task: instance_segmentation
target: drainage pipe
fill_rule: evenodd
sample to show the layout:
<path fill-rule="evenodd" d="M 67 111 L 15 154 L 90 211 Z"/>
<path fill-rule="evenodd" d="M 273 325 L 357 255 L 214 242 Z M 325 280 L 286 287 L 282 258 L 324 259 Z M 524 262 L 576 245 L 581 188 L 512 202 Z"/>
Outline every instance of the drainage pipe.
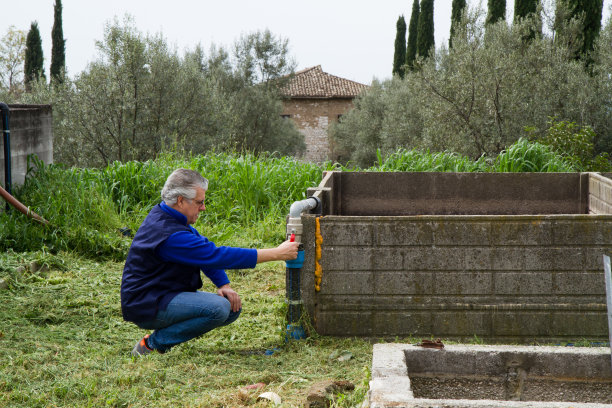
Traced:
<path fill-rule="evenodd" d="M 7 201 L 7 207 L 9 203 L 10 204 L 25 215 L 26 215 L 39 222 L 48 226 L 49 222 L 31 210 L 16 199 L 6 190 L 0 186 L 0 196 Z"/>
<path fill-rule="evenodd" d="M 286 330 L 286 339 L 304 339 L 306 334 L 300 322 L 302 316 L 303 302 L 301 298 L 300 283 L 300 275 L 304 260 L 304 248 L 301 239 L 303 228 L 301 220 L 301 214 L 305 211 L 320 208 L 320 199 L 313 197 L 307 199 L 295 202 L 290 206 L 290 212 L 287 223 L 287 235 L 291 241 L 299 242 L 298 251 L 298 257 L 294 260 L 286 261 L 286 301 L 288 305 L 287 317 L 288 323 Z"/>
<path fill-rule="evenodd" d="M 5 187 L 9 194 L 11 194 L 12 177 L 11 170 L 11 160 L 10 137 L 10 124 L 9 126 L 10 109 L 6 103 L 0 102 L 0 112 L 2 119 L 2 123 L 4 146 L 4 167 L 5 183 Z M 8 203 L 7 208 L 8 210 Z"/>

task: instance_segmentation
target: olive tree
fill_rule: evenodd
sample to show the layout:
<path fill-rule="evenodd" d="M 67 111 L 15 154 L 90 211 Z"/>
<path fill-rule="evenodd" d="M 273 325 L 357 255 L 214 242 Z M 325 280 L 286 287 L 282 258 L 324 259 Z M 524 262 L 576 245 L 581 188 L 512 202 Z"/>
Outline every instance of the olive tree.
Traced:
<path fill-rule="evenodd" d="M 11 97 L 15 97 L 23 92 L 24 84 L 24 68 L 26 41 L 26 32 L 16 29 L 15 26 L 10 26 L 5 34 L 0 41 L 0 88 Z"/>

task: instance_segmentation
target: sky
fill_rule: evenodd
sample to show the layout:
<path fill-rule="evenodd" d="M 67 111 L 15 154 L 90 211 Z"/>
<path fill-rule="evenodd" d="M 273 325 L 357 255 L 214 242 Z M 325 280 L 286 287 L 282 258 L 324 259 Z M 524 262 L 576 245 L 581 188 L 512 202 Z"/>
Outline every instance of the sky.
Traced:
<path fill-rule="evenodd" d="M 297 63 L 297 70 L 320 65 L 324 72 L 369 85 L 374 78 L 384 80 L 391 76 L 397 18 L 402 15 L 409 24 L 413 0 L 381 0 L 377 1 L 335 0 L 284 1 L 278 0 L 173 0 L 109 0 L 103 1 L 63 0 L 63 30 L 66 41 L 66 67 L 69 75 L 73 76 L 84 70 L 97 56 L 95 41 L 103 39 L 104 26 L 115 17 L 122 19 L 125 14 L 131 14 L 138 30 L 144 34 L 160 33 L 181 53 L 200 44 L 207 51 L 213 43 L 229 49 L 241 35 L 268 29 L 275 35 L 288 40 L 291 55 Z M 54 0 L 14 0 L 3 2 L 0 21 L 0 37 L 5 35 L 10 25 L 27 32 L 32 21 L 37 21 L 41 33 L 45 68 L 48 77 L 50 63 Z M 452 0 L 434 0 L 434 30 L 436 47 L 448 42 Z M 604 0 L 604 21 L 611 15 L 612 0 Z M 507 0 L 506 17 L 511 20 L 514 8 L 514 0 Z M 485 8 L 487 0 L 468 0 L 468 5 L 473 7 L 482 3 Z"/>

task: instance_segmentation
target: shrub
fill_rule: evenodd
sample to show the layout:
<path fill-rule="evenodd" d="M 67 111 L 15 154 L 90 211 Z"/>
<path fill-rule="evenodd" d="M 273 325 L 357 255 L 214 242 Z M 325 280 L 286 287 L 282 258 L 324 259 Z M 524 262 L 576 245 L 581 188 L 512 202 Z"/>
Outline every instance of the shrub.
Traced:
<path fill-rule="evenodd" d="M 609 155 L 605 152 L 594 156 L 594 141 L 596 136 L 591 127 L 587 126 L 580 127 L 575 122 L 563 121 L 557 121 L 552 117 L 548 123 L 549 126 L 544 136 L 537 138 L 535 130 L 531 128 L 526 129 L 530 136 L 539 143 L 549 146 L 567 162 L 571 163 L 572 167 L 580 171 L 610 171 L 612 168 L 609 161 Z"/>

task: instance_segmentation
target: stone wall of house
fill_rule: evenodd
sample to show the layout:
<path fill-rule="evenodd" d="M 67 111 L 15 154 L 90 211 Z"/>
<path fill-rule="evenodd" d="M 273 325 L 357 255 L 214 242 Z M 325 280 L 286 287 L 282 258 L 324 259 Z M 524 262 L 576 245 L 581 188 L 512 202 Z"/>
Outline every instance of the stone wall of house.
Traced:
<path fill-rule="evenodd" d="M 314 162 L 323 162 L 333 157 L 333 147 L 330 143 L 328 136 L 328 129 L 331 124 L 353 107 L 352 99 L 292 99 L 284 102 L 284 106 L 283 115 L 289 115 L 305 138 L 306 150 L 301 159 L 305 161 Z"/>

